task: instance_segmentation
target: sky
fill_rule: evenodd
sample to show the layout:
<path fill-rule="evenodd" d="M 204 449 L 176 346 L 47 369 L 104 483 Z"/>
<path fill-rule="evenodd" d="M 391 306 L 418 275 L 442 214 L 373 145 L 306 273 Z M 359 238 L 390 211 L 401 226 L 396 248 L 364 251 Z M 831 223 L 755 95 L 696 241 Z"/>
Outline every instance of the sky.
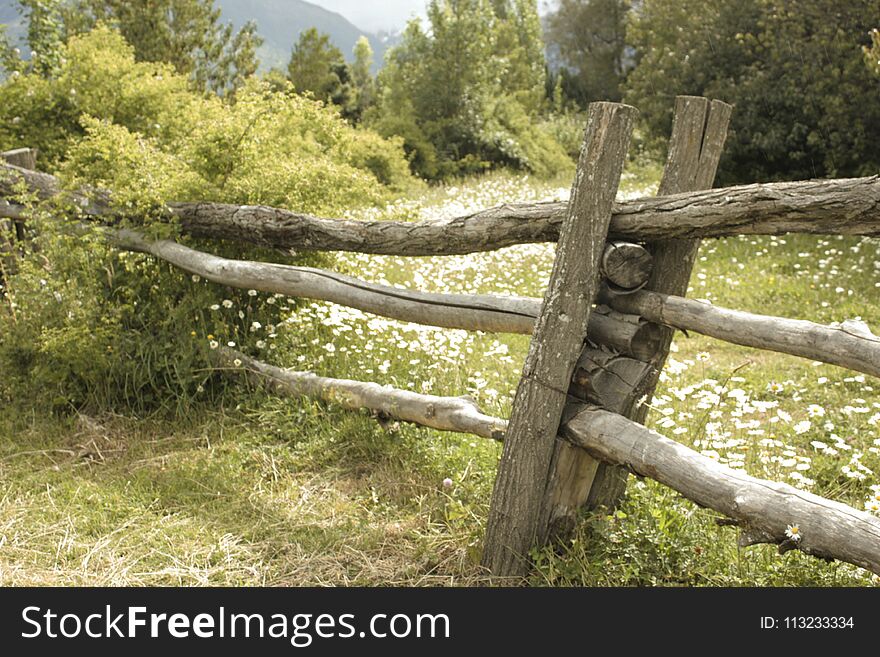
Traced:
<path fill-rule="evenodd" d="M 428 0 L 307 0 L 313 3 L 340 14 L 359 27 L 371 31 L 385 30 L 390 31 L 402 29 L 410 18 L 417 16 L 425 17 L 424 8 Z M 539 7 L 544 14 L 544 5 L 555 0 L 539 0 Z"/>
<path fill-rule="evenodd" d="M 307 0 L 313 3 L 340 14 L 359 27 L 371 31 L 401 29 L 411 17 L 425 15 L 424 8 L 427 0 Z"/>

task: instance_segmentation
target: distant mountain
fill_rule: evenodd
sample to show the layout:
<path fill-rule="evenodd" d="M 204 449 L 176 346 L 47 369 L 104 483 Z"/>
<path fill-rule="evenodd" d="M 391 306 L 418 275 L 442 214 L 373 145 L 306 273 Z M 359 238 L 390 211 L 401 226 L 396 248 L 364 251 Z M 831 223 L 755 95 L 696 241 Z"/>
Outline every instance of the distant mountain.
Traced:
<path fill-rule="evenodd" d="M 304 0 L 216 0 L 216 4 L 222 9 L 223 19 L 231 21 L 237 29 L 249 20 L 256 21 L 258 32 L 266 41 L 259 52 L 263 67 L 286 66 L 293 45 L 301 32 L 313 26 L 321 32 L 328 34 L 332 43 L 338 47 L 350 61 L 355 42 L 363 35 L 367 36 L 374 51 L 375 67 L 380 66 L 386 51 L 396 40 L 393 35 L 371 33 L 357 27 L 341 15 Z"/>
<path fill-rule="evenodd" d="M 215 0 L 216 5 L 222 9 L 222 21 L 231 22 L 238 29 L 249 20 L 256 21 L 258 33 L 266 40 L 258 52 L 263 69 L 286 66 L 293 45 L 301 32 L 311 27 L 328 34 L 333 42 L 350 61 L 354 45 L 361 35 L 367 36 L 374 51 L 374 70 L 381 66 L 385 52 L 395 43 L 397 37 L 384 33 L 372 33 L 360 29 L 341 15 L 304 0 Z M 8 25 L 10 35 L 14 38 L 23 38 L 26 28 L 18 12 L 16 0 L 0 0 L 0 23 Z"/>

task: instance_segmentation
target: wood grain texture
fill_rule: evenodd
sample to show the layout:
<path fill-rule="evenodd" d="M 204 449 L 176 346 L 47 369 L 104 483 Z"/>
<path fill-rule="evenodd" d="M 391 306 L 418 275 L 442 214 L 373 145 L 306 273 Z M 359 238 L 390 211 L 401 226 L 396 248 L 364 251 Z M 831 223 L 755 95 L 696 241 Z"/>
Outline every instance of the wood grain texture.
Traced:
<path fill-rule="evenodd" d="M 723 149 L 732 108 L 725 103 L 692 96 L 677 96 L 667 159 L 659 189 L 661 195 L 692 192 L 712 186 Z M 686 295 L 693 266 L 699 247 L 699 239 L 679 237 L 649 243 L 648 247 L 653 256 L 653 270 L 645 289 L 682 297 Z M 605 507 L 614 508 L 619 502 L 625 490 L 627 474 L 624 469 L 603 465 L 598 468 L 586 505 L 591 508 Z M 652 397 L 668 354 L 674 332 L 671 328 L 663 328 L 661 332 L 659 344 L 651 357 L 652 379 L 645 387 L 644 393 L 649 401 Z M 643 424 L 647 416 L 648 404 L 635 405 L 626 416 Z"/>
<path fill-rule="evenodd" d="M 294 297 L 324 300 L 397 320 L 448 328 L 531 335 L 542 304 L 540 299 L 524 297 L 483 295 L 426 293 L 376 284 L 327 270 L 270 263 L 221 258 L 168 240 L 151 240 L 131 229 L 107 229 L 107 235 L 117 247 L 152 255 L 188 272 L 215 283 L 241 289 L 252 289 Z M 653 345 L 659 344 L 660 326 L 636 317 L 606 309 L 591 315 L 588 325 L 588 339 L 595 344 L 637 357 L 649 355 Z"/>
<path fill-rule="evenodd" d="M 496 479 L 488 521 L 482 562 L 495 576 L 518 576 L 528 571 L 528 549 L 545 541 L 552 504 L 546 497 L 552 475 L 556 440 L 571 378 L 585 339 L 592 305 L 600 284 L 599 269 L 614 201 L 628 148 L 636 110 L 628 106 L 610 103 L 594 103 L 590 107 L 586 132 L 566 217 L 563 225 L 553 269 L 518 387 Z"/>
<path fill-rule="evenodd" d="M 630 242 L 625 242 L 616 240 L 608 243 L 605 249 L 601 262 L 601 273 L 606 280 L 606 283 L 623 292 L 643 288 L 647 283 L 653 270 L 653 258 L 651 254 L 644 246 Z"/>
<path fill-rule="evenodd" d="M 438 430 L 472 434 L 499 441 L 503 439 L 507 424 L 504 420 L 483 414 L 474 401 L 467 397 L 445 397 L 422 394 L 369 382 L 322 377 L 310 372 L 300 372 L 279 368 L 249 357 L 235 350 L 220 347 L 212 352 L 216 364 L 235 372 L 243 372 L 253 381 L 281 395 L 294 398 L 308 397 L 337 405 L 350 410 L 367 409 L 377 413 L 382 421 L 391 419 L 414 423 Z"/>
<path fill-rule="evenodd" d="M 742 531 L 740 542 L 744 546 L 761 542 L 778 544 L 781 551 L 796 549 L 817 557 L 842 560 L 880 574 L 880 518 L 785 484 L 758 479 L 738 470 L 733 470 L 687 447 L 660 435 L 620 415 L 594 407 L 585 407 L 564 424 L 562 431 L 565 437 L 603 461 L 614 463 L 668 486 L 699 505 L 713 509 L 736 521 Z M 797 525 L 802 539 L 796 542 L 788 539 L 786 529 L 791 525 Z"/>
<path fill-rule="evenodd" d="M 880 378 L 880 337 L 873 334 L 864 322 L 852 320 L 830 325 L 821 325 L 807 320 L 780 318 L 733 310 L 676 296 L 641 290 L 631 295 L 606 295 L 602 300 L 624 313 L 636 313 L 653 322 L 684 331 L 691 331 L 739 345 L 788 354 L 847 368 Z"/>
<path fill-rule="evenodd" d="M 444 221 L 362 221 L 320 218 L 285 209 L 192 202 L 168 204 L 168 216 L 177 219 L 185 233 L 202 238 L 238 241 L 287 251 L 319 250 L 419 256 L 460 254 L 493 250 L 518 244 L 557 241 L 567 205 L 563 203 L 508 204 Z M 613 239 L 636 241 L 676 238 L 703 238 L 750 234 L 780 235 L 790 232 L 819 234 L 880 235 L 880 176 L 862 178 L 757 184 L 623 201 L 615 205 L 608 235 Z M 55 177 L 0 163 L 0 216 L 19 219 L 22 209 L 14 204 L 16 181 L 22 181 L 42 199 L 60 196 L 78 205 L 84 216 L 111 223 L 117 220 L 107 191 L 85 189 L 64 193 Z"/>
<path fill-rule="evenodd" d="M 31 170 L 36 170 L 37 162 L 38 150 L 29 148 L 19 148 L 7 151 L 0 152 L 0 159 L 11 165 Z"/>

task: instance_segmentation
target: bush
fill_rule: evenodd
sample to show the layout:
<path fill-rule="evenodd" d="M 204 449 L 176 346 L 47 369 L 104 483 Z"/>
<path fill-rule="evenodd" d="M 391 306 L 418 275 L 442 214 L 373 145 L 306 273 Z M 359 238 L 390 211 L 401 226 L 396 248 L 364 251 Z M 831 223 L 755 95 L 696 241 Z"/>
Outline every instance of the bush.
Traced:
<path fill-rule="evenodd" d="M 93 185 L 113 190 L 113 201 L 130 222 L 155 235 L 180 237 L 161 211 L 167 201 L 203 200 L 239 204 L 266 204 L 321 214 L 337 214 L 356 206 L 381 203 L 415 184 L 400 142 L 352 127 L 322 103 L 297 96 L 289 85 L 276 87 L 252 78 L 231 100 L 195 92 L 166 65 L 134 62 L 132 50 L 116 32 L 100 28 L 68 42 L 57 76 L 15 75 L 0 87 L 0 142 L 3 148 L 29 145 L 40 148 L 42 167 L 57 170 L 67 186 Z M 140 412 L 167 410 L 178 412 L 198 396 L 211 394 L 218 383 L 204 360 L 212 342 L 232 342 L 244 349 L 271 342 L 275 324 L 293 305 L 285 299 L 217 288 L 144 255 L 121 253 L 107 245 L 100 227 L 80 225 L 76 209 L 21 198 L 29 208 L 30 241 L 24 244 L 0 291 L 0 367 L 7 396 L 42 400 L 52 409 L 92 407 Z M 257 249 L 211 243 L 208 250 L 229 257 L 279 260 Z M 325 256 L 286 258 L 287 263 L 318 264 Z M 254 317 L 266 324 L 255 329 Z"/>
<path fill-rule="evenodd" d="M 638 107 L 648 136 L 660 151 L 669 134 L 675 94 L 705 95 L 735 104 L 729 136 L 719 170 L 719 183 L 729 183 L 870 175 L 880 168 L 877 143 L 880 138 L 880 89 L 864 62 L 863 47 L 870 44 L 869 32 L 880 15 L 880 0 L 861 0 L 845 3 L 817 0 L 806 2 L 784 2 L 780 0 L 726 0 L 714 3 L 691 0 L 646 0 L 633 10 L 627 38 L 636 51 L 637 63 L 626 82 L 626 101 Z"/>

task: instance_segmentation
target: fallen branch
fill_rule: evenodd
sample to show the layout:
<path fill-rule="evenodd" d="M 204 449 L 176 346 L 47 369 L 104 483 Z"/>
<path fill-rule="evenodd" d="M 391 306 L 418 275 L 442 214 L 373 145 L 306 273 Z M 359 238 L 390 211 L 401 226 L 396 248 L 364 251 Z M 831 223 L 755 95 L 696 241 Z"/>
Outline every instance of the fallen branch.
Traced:
<path fill-rule="evenodd" d="M 797 549 L 816 557 L 841 560 L 880 574 L 880 519 L 851 507 L 781 483 L 762 480 L 729 468 L 682 445 L 621 416 L 595 407 L 586 407 L 565 423 L 561 431 L 566 438 L 601 460 L 625 466 L 640 475 L 646 476 L 672 488 L 697 504 L 717 511 L 735 520 L 742 531 L 741 545 L 749 545 L 760 542 L 778 544 L 782 551 Z M 798 526 L 800 539 L 792 541 L 786 532 L 789 526 Z"/>
<path fill-rule="evenodd" d="M 368 409 L 378 414 L 382 420 L 393 419 L 414 423 L 439 430 L 466 433 L 501 441 L 508 423 L 504 420 L 483 414 L 472 399 L 465 397 L 445 397 L 421 394 L 368 382 L 320 377 L 313 373 L 286 370 L 253 359 L 233 350 L 221 347 L 214 351 L 216 361 L 220 365 L 244 372 L 254 381 L 281 395 L 294 398 L 307 397 L 333 403 L 350 410 Z"/>
<path fill-rule="evenodd" d="M 326 270 L 259 262 L 225 259 L 166 240 L 150 240 L 133 230 L 121 229 L 108 233 L 119 248 L 150 254 L 188 272 L 226 286 L 328 301 L 397 320 L 448 328 L 522 334 L 531 334 L 541 306 L 541 300 L 527 297 L 425 293 L 375 284 Z M 636 344 L 643 350 L 657 332 L 656 325 L 613 314 L 596 314 L 589 326 L 589 340 L 628 354 Z"/>
<path fill-rule="evenodd" d="M 170 203 L 169 212 L 179 219 L 183 230 L 193 236 L 214 239 L 226 239 L 286 250 L 332 250 L 395 255 L 450 255 L 492 250 L 516 244 L 557 241 L 566 205 L 558 202 L 509 204 L 448 220 L 407 222 L 324 219 L 296 212 L 261 206 L 242 206 L 212 203 Z M 631 200 L 615 204 L 609 232 L 610 238 L 637 241 L 676 238 L 720 237 L 743 234 L 780 234 L 792 232 L 821 234 L 880 235 L 880 176 L 862 178 L 759 184 Z M 61 195 L 79 205 L 85 215 L 112 222 L 115 212 L 110 205 L 108 192 L 100 190 L 63 191 L 58 180 L 50 175 L 0 163 L 0 195 L 3 199 L 15 199 L 15 183 L 21 181 L 42 200 Z M 13 206 L 0 207 L 0 217 L 21 212 Z"/>
<path fill-rule="evenodd" d="M 687 331 L 692 331 L 739 345 L 789 354 L 844 367 L 880 378 L 880 338 L 872 333 L 865 323 L 853 320 L 829 326 L 817 324 L 806 320 L 787 319 L 732 310 L 688 299 L 646 291 L 641 291 L 626 295 L 604 294 L 603 301 L 620 312 L 637 314 L 650 321 Z"/>

